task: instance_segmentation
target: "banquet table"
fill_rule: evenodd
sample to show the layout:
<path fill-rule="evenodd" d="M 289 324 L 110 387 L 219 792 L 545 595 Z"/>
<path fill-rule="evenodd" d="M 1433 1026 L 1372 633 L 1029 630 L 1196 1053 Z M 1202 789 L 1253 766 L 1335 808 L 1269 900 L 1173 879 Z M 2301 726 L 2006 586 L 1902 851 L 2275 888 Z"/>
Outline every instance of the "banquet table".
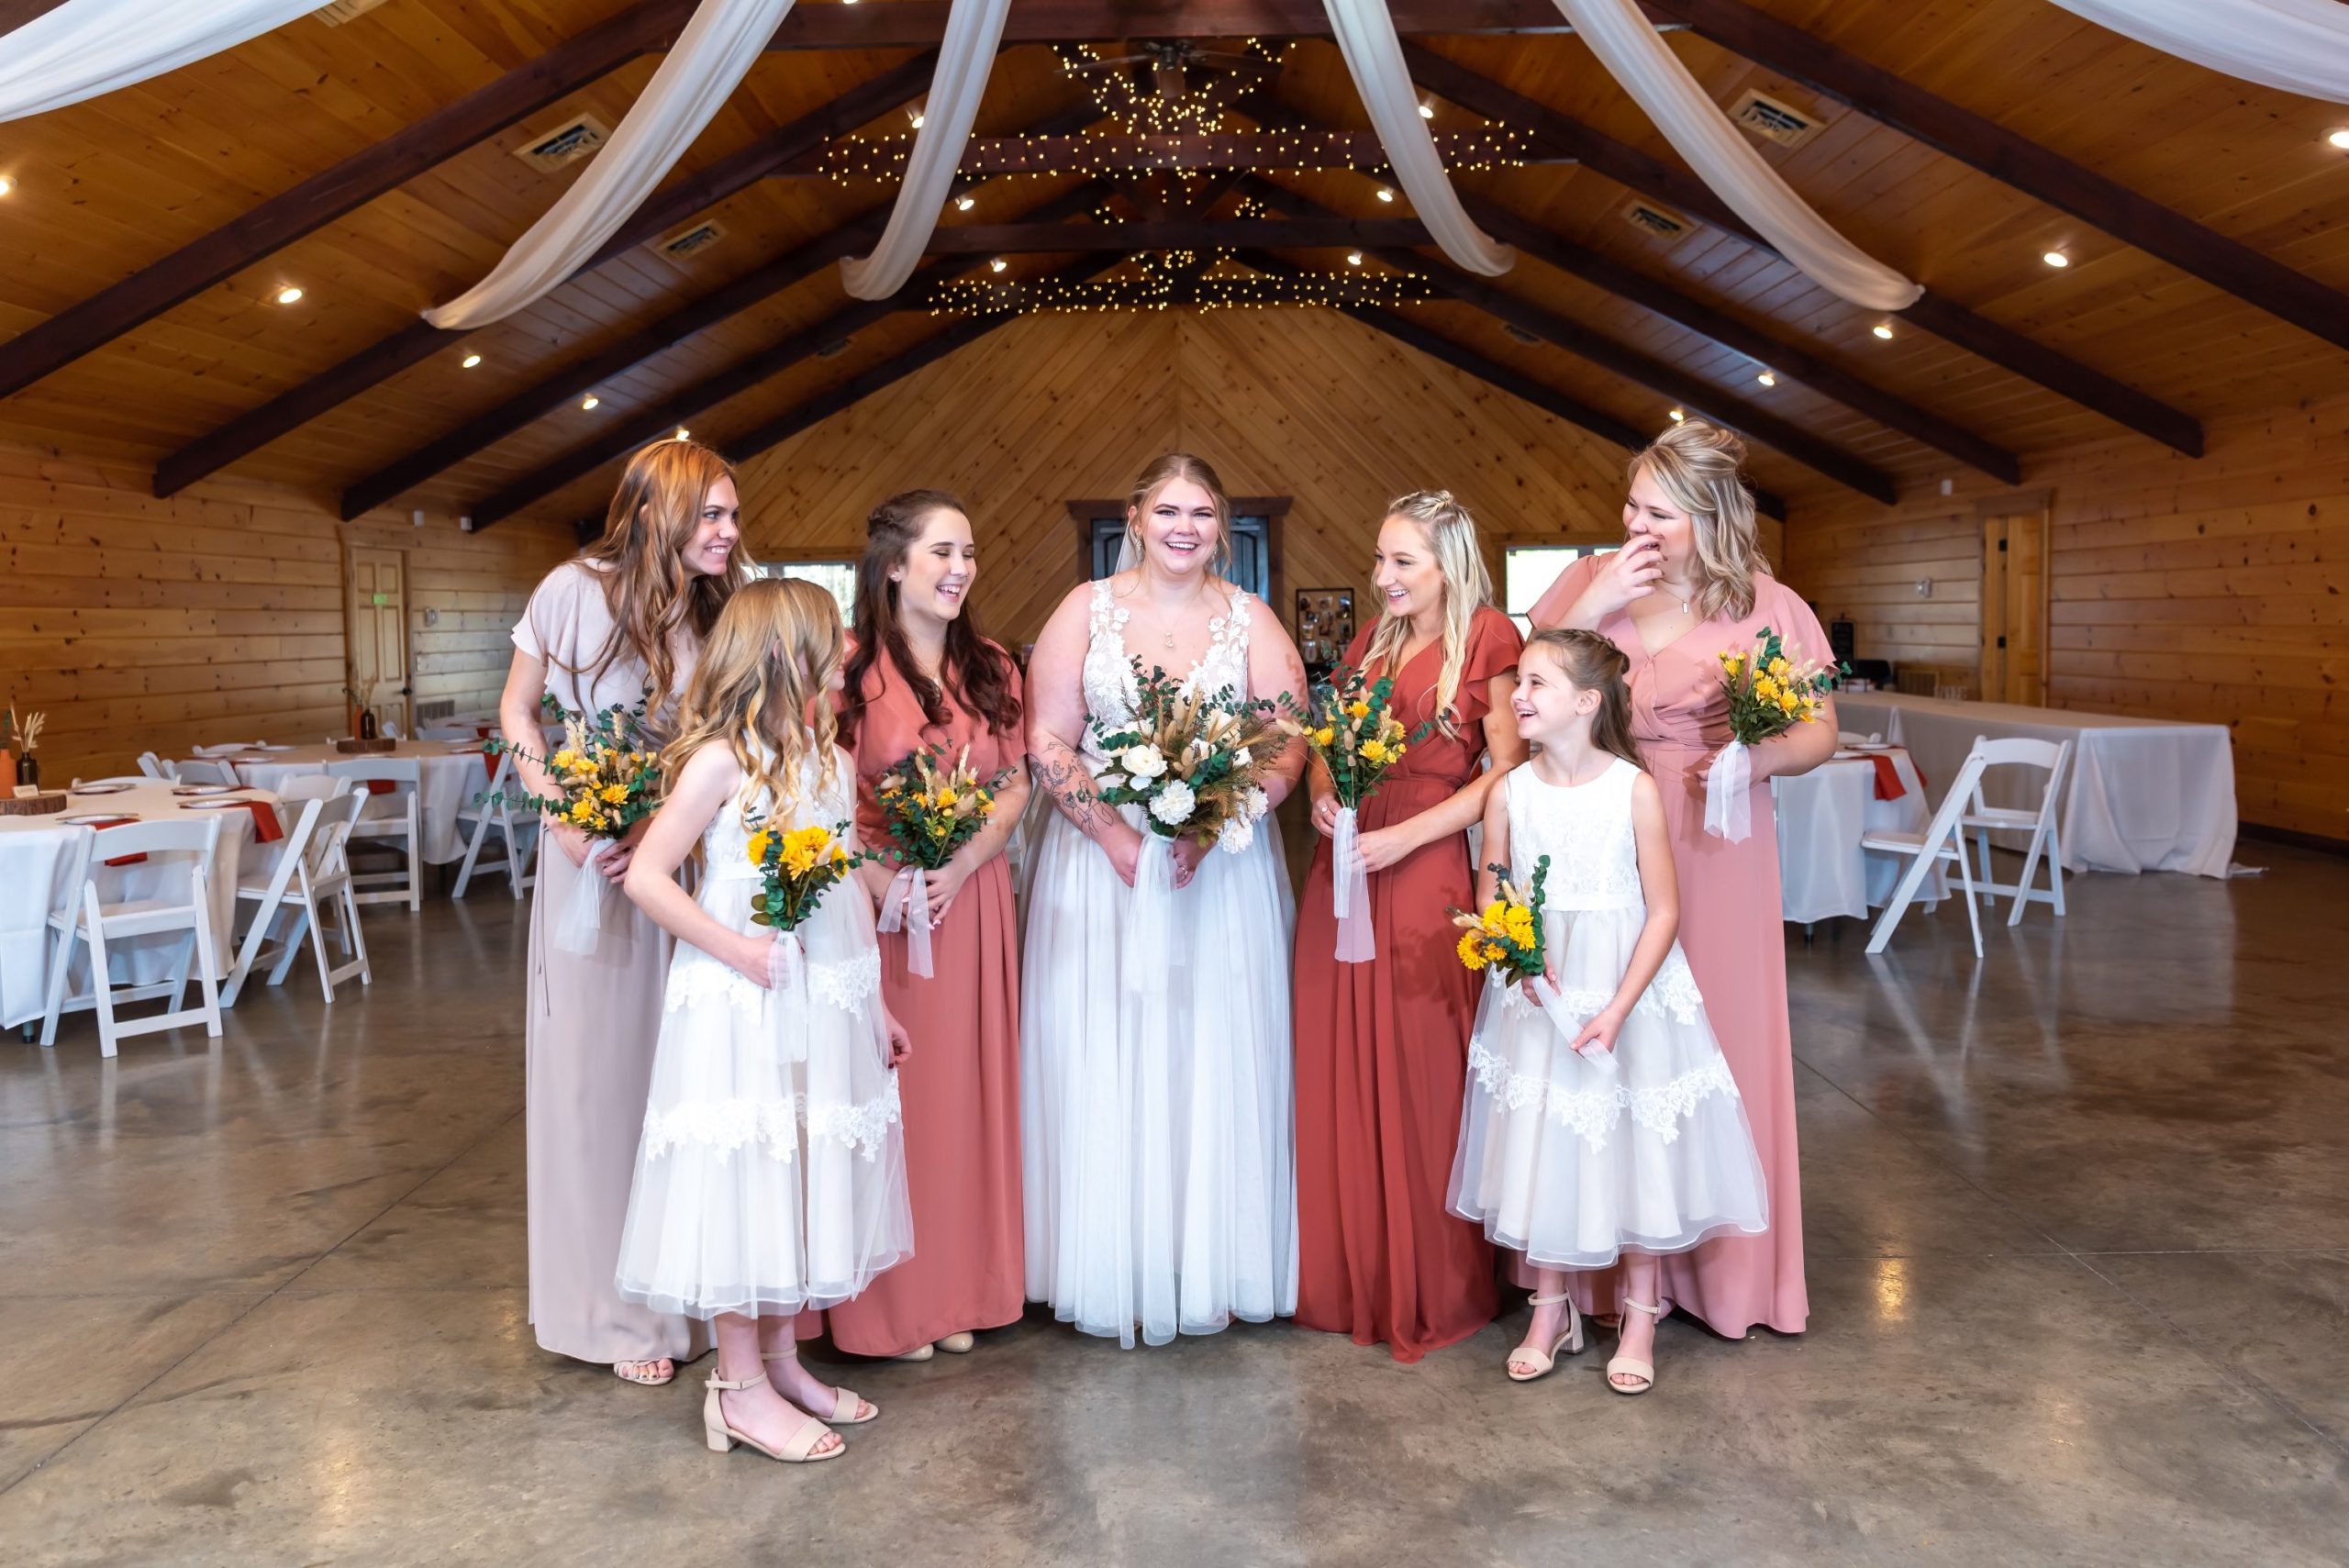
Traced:
<path fill-rule="evenodd" d="M 2224 726 L 2144 719 L 2073 710 L 1922 697 L 1890 692 L 1838 693 L 1835 703 L 1845 730 L 1876 731 L 1908 749 L 1935 788 L 1928 792 L 1936 803 L 1979 737 L 2072 740 L 2073 755 L 2057 818 L 2065 870 L 2174 871 L 2215 877 L 2226 876 L 2238 826 L 2230 732 Z M 2043 774 L 2026 769 L 1999 769 L 1986 777 L 1984 797 L 1993 806 L 2033 806 Z M 2023 840 L 2002 836 L 1999 841 L 2019 848 Z"/>
<path fill-rule="evenodd" d="M 341 753 L 331 743 L 239 751 L 220 759 L 230 762 L 247 783 L 273 789 L 291 776 L 325 774 L 331 763 L 406 759 L 420 762 L 419 810 L 422 841 L 418 851 L 425 862 L 437 864 L 462 861 L 467 844 L 456 817 L 459 810 L 489 787 L 497 759 L 485 753 L 480 741 L 400 740 L 390 752 Z"/>
<path fill-rule="evenodd" d="M 1845 750 L 1805 774 L 1771 779 L 1780 857 L 1783 918 L 1806 924 L 1834 917 L 1867 917 L 1870 908 L 1887 902 L 1907 862 L 1891 854 L 1868 855 L 1861 849 L 1862 835 L 1872 830 L 1921 831 L 1932 817 L 1923 780 L 1908 751 L 1889 747 L 1868 751 Z M 1944 895 L 1942 874 L 1936 869 L 1920 893 L 1920 900 L 1932 904 Z"/>
<path fill-rule="evenodd" d="M 14 1027 L 41 1017 L 52 943 L 47 917 L 79 896 L 78 888 L 68 885 L 74 848 L 95 827 L 65 824 L 54 816 L 0 817 L 0 1026 Z M 280 836 L 271 842 L 256 842 L 262 829 L 253 812 L 245 809 L 188 810 L 195 797 L 174 795 L 172 782 L 156 779 L 105 795 L 72 794 L 64 816 L 95 813 L 142 820 L 216 816 L 222 825 L 209 888 L 217 979 L 225 980 L 235 961 L 233 935 L 239 877 L 273 873 L 290 824 L 277 796 L 261 789 L 242 789 L 233 795 L 265 805 Z M 91 865 L 103 900 L 185 898 L 189 862 L 183 857 L 156 856 L 126 866 Z M 109 942 L 117 984 L 146 984 L 168 978 L 184 938 L 161 935 Z M 86 984 L 86 958 L 78 958 L 70 986 Z"/>

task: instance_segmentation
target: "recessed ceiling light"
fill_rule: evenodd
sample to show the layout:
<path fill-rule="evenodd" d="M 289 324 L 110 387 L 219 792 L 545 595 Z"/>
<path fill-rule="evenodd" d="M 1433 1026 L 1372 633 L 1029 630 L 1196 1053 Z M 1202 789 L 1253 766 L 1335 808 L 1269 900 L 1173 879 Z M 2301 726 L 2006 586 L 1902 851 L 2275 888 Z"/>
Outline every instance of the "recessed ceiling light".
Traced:
<path fill-rule="evenodd" d="M 925 115 L 923 111 L 917 109 L 910 112 L 909 118 L 911 128 L 916 130 L 921 129 L 925 123 Z"/>
<path fill-rule="evenodd" d="M 483 356 L 477 351 L 465 356 L 461 362 L 461 368 L 468 370 L 478 367 L 483 361 Z"/>
<path fill-rule="evenodd" d="M 1376 193 L 1377 199 L 1383 203 L 1391 203 L 1396 199 L 1392 189 L 1381 186 Z"/>
<path fill-rule="evenodd" d="M 12 176 L 0 175 L 0 196 L 4 196 L 13 194 L 17 184 Z"/>
<path fill-rule="evenodd" d="M 975 198 L 968 195 L 958 196 L 954 204 L 957 210 L 966 212 L 973 209 L 975 205 Z"/>
<path fill-rule="evenodd" d="M 690 439 L 690 431 L 686 427 L 681 426 L 676 428 L 675 437 L 676 440 L 685 441 Z"/>
<path fill-rule="evenodd" d="M 989 265 L 992 272 L 999 273 L 1008 268 L 1008 261 L 1000 256 L 991 260 Z"/>
<path fill-rule="evenodd" d="M 279 290 L 275 296 L 276 302 L 283 306 L 290 306 L 298 302 L 304 297 L 304 289 L 295 285 L 286 285 Z"/>
<path fill-rule="evenodd" d="M 596 395 L 591 394 L 584 397 L 580 406 L 583 411 L 592 411 L 599 406 L 600 399 Z"/>
<path fill-rule="evenodd" d="M 1757 378 L 1758 384 L 1765 387 L 1774 387 L 1776 384 L 1776 379 L 1773 372 L 1765 370 L 1758 374 Z"/>
<path fill-rule="evenodd" d="M 2335 149 L 2349 150 L 2349 128 L 2332 129 L 2326 138 L 2327 142 Z M 6 182 L 0 182 L 0 187 L 5 187 Z"/>
<path fill-rule="evenodd" d="M 1431 105 L 1425 103 L 1420 103 L 1418 107 L 1418 111 L 1421 118 L 1425 120 L 1432 120 L 1435 112 Z"/>
<path fill-rule="evenodd" d="M 2051 268 L 2062 269 L 2068 267 L 2071 263 L 2069 256 L 2059 250 L 2051 250 L 2043 253 L 2042 261 Z"/>
<path fill-rule="evenodd" d="M 1686 414 L 1682 408 L 1675 406 L 1668 411 L 1670 419 L 1675 423 L 1684 422 Z"/>
<path fill-rule="evenodd" d="M 1873 335 L 1881 339 L 1890 340 L 1894 336 L 1894 329 L 1889 323 L 1880 322 L 1872 328 Z"/>
<path fill-rule="evenodd" d="M 1346 259 L 1349 265 L 1353 266 L 1359 266 L 1363 263 L 1364 256 L 1360 250 L 1349 252 Z"/>

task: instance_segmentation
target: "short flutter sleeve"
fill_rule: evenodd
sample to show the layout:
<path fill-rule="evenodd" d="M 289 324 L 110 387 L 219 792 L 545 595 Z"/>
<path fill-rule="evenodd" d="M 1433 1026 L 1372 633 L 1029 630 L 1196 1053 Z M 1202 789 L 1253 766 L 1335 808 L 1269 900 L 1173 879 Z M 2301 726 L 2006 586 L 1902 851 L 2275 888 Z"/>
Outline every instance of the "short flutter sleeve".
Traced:
<path fill-rule="evenodd" d="M 1491 708 L 1490 682 L 1516 668 L 1524 640 L 1512 618 L 1490 605 L 1478 609 L 1472 620 L 1461 675 L 1452 706 L 1455 728 L 1464 729 L 1482 723 Z"/>
<path fill-rule="evenodd" d="M 1567 614 L 1589 585 L 1591 579 L 1604 564 L 1604 556 L 1587 555 L 1570 562 L 1537 600 L 1529 617 L 1535 629 L 1544 629 L 1563 624 Z"/>

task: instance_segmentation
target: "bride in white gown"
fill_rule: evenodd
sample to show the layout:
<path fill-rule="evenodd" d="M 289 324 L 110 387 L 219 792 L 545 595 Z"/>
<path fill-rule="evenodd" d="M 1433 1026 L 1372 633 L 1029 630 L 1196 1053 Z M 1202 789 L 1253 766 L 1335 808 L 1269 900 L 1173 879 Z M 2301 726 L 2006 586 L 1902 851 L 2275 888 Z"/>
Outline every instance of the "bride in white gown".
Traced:
<path fill-rule="evenodd" d="M 1122 571 L 1069 593 L 1036 643 L 1028 677 L 1029 746 L 1038 780 L 1056 804 L 1036 851 L 1024 911 L 1021 1053 L 1027 1293 L 1085 1332 L 1151 1343 L 1294 1312 L 1297 1296 L 1289 985 L 1292 902 L 1275 823 L 1265 817 L 1251 845 L 1235 853 L 1174 841 L 1164 951 L 1132 953 L 1138 866 L 1170 847 L 1145 840 L 1138 807 L 1110 808 L 1089 792 L 1106 763 L 1095 728 L 1122 728 L 1136 701 L 1129 653 L 1207 688 L 1264 698 L 1306 690 L 1302 662 L 1276 617 L 1217 570 L 1228 558 L 1229 504 L 1211 468 L 1180 453 L 1153 462 L 1134 487 Z M 1276 806 L 1302 773 L 1303 749 L 1292 745 L 1266 789 Z M 1133 978 L 1152 964 L 1165 979 L 1138 993 Z"/>

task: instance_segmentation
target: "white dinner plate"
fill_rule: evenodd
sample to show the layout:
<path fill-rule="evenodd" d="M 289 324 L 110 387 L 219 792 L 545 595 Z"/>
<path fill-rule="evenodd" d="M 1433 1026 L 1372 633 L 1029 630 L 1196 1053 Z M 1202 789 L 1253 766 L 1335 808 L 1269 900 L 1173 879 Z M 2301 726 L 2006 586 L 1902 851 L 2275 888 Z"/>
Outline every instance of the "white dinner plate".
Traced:
<path fill-rule="evenodd" d="M 80 826 L 102 823 L 122 824 L 123 818 L 120 813 L 80 813 L 61 816 L 57 819 L 61 824 Z"/>
<path fill-rule="evenodd" d="M 73 788 L 69 793 L 74 795 L 102 795 L 128 792 L 133 786 L 128 784 L 94 784 Z"/>
<path fill-rule="evenodd" d="M 176 796 L 183 797 L 220 795 L 233 793 L 241 786 L 215 784 L 183 785 L 175 787 L 172 793 Z"/>
<path fill-rule="evenodd" d="M 187 801 L 179 807 L 183 810 L 215 810 L 243 806 L 249 803 L 245 800 L 211 798 Z"/>

